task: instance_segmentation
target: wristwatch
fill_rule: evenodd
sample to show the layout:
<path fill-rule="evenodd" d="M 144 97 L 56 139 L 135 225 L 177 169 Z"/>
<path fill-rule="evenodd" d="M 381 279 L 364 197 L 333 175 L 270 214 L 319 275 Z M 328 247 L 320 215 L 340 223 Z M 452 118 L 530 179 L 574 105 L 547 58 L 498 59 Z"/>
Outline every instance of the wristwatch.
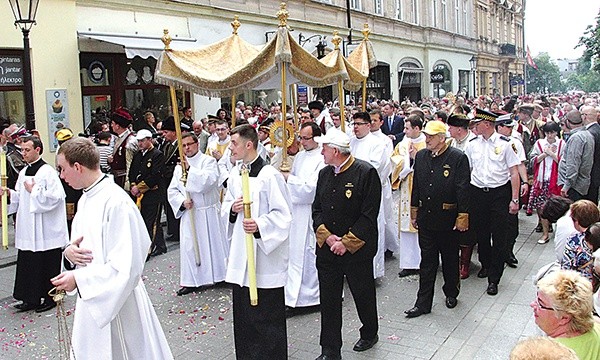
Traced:
<path fill-rule="evenodd" d="M 518 198 L 510 200 L 514 203 L 518 205 L 519 203 L 519 199 Z"/>

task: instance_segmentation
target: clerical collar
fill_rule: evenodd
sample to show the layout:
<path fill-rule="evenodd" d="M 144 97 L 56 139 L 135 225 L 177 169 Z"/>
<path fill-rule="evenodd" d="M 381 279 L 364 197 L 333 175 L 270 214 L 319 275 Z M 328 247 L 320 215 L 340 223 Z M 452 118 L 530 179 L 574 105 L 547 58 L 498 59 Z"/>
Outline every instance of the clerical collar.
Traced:
<path fill-rule="evenodd" d="M 85 193 L 91 190 L 102 181 L 107 178 L 108 178 L 108 175 L 106 174 L 104 174 L 98 178 L 93 184 L 88 187 L 83 189 L 84 194 Z"/>
<path fill-rule="evenodd" d="M 468 138 L 470 134 L 470 130 L 467 130 L 467 133 L 463 139 L 459 140 L 457 140 L 457 143 L 460 144 L 464 143 Z"/>
<path fill-rule="evenodd" d="M 26 170 L 25 173 L 26 176 L 34 176 L 41 167 L 46 164 L 41 157 L 39 159 L 34 162 L 30 164 L 27 164 Z"/>
<path fill-rule="evenodd" d="M 265 161 L 258 154 L 257 156 L 250 164 L 250 168 L 249 177 L 257 177 L 259 173 L 264 166 L 265 165 Z"/>

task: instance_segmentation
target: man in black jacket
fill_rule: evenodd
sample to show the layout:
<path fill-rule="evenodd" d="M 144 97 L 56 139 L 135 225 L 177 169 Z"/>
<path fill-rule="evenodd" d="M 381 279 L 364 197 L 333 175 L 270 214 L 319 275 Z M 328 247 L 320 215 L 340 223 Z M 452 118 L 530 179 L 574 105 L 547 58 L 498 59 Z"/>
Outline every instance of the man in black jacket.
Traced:
<path fill-rule="evenodd" d="M 149 130 L 143 129 L 137 132 L 136 138 L 138 142 L 139 151 L 134 156 L 132 160 L 128 176 L 130 183 L 130 189 L 131 195 L 135 198 L 145 224 L 150 236 L 151 241 L 150 256 L 160 255 L 166 253 L 167 249 L 160 221 L 162 199 L 160 187 L 164 165 L 164 156 L 161 151 L 154 147 L 152 138 L 152 134 Z"/>
<path fill-rule="evenodd" d="M 419 288 L 415 306 L 405 312 L 408 319 L 431 312 L 436 275 L 441 253 L 444 283 L 443 290 L 446 296 L 446 307 L 455 308 L 460 287 L 459 270 L 459 244 L 458 231 L 466 231 L 468 227 L 468 195 L 470 179 L 470 170 L 468 158 L 463 152 L 453 147 L 449 147 L 445 140 L 446 126 L 440 121 L 429 121 L 423 131 L 426 137 L 426 149 L 420 150 L 415 156 L 413 183 L 411 202 L 411 221 L 414 227 L 418 229 L 421 254 Z"/>
<path fill-rule="evenodd" d="M 321 310 L 321 327 L 320 344 L 322 348 L 321 360 L 341 358 L 342 337 L 341 333 L 342 321 L 342 298 L 343 280 L 345 275 L 356 304 L 358 315 L 363 325 L 360 330 L 360 338 L 353 348 L 354 351 L 364 351 L 374 346 L 378 340 L 378 323 L 375 286 L 373 275 L 373 259 L 376 253 L 378 240 L 377 219 L 382 191 L 379 177 L 375 168 L 368 163 L 354 158 L 350 153 L 349 136 L 337 129 L 333 128 L 324 136 L 314 138 L 316 142 L 323 144 L 322 152 L 326 166 L 320 171 L 314 201 L 312 206 L 313 224 L 317 239 L 316 264 L 318 272 Z"/>

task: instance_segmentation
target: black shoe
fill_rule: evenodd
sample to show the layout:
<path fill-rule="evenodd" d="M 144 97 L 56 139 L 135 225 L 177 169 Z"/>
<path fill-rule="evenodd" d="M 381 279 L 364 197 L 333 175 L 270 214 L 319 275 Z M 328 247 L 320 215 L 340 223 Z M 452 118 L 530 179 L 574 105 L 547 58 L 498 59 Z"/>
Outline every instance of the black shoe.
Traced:
<path fill-rule="evenodd" d="M 329 355 L 322 354 L 317 358 L 314 360 L 342 360 L 341 355 Z"/>
<path fill-rule="evenodd" d="M 357 352 L 361 352 L 367 350 L 371 348 L 377 343 L 379 339 L 377 335 L 376 337 L 370 340 L 360 339 L 359 339 L 355 345 L 354 344 L 353 350 Z"/>
<path fill-rule="evenodd" d="M 456 307 L 457 305 L 457 299 L 454 297 L 446 297 L 446 299 L 445 303 L 447 308 L 451 309 Z"/>
<path fill-rule="evenodd" d="M 477 274 L 477 277 L 480 278 L 484 278 L 488 277 L 488 270 L 485 268 L 483 266 Z"/>
<path fill-rule="evenodd" d="M 18 312 L 23 312 L 33 310 L 40 306 L 39 304 L 34 304 L 23 302 L 20 304 L 14 305 L 14 308 L 18 310 L 20 311 Z"/>
<path fill-rule="evenodd" d="M 196 292 L 200 289 L 197 287 L 182 287 L 176 292 L 177 296 L 181 296 L 189 294 L 195 292 Z"/>
<path fill-rule="evenodd" d="M 419 270 L 417 269 L 403 269 L 403 270 L 398 273 L 398 274 L 400 278 L 405 277 L 412 275 L 417 275 L 419 274 Z"/>
<path fill-rule="evenodd" d="M 312 305 L 314 306 L 297 307 L 293 308 L 295 307 L 286 306 L 285 311 L 286 315 L 286 319 L 297 315 L 303 315 L 318 312 L 320 311 L 320 306 L 318 305 Z"/>
<path fill-rule="evenodd" d="M 45 302 L 37 307 L 36 306 L 35 312 L 37 313 L 41 313 L 47 311 L 56 307 L 56 303 L 52 300 L 51 301 Z"/>
<path fill-rule="evenodd" d="M 174 242 L 180 242 L 180 237 L 176 235 L 168 234 L 167 235 L 165 238 L 165 241 Z"/>
<path fill-rule="evenodd" d="M 148 255 L 151 257 L 153 257 L 164 254 L 168 251 L 167 250 L 166 248 L 161 248 L 157 247 Z"/>
<path fill-rule="evenodd" d="M 506 264 L 510 267 L 513 268 L 517 268 L 518 262 L 514 254 L 511 254 L 509 258 L 506 260 Z"/>
<path fill-rule="evenodd" d="M 406 314 L 406 318 L 414 318 L 420 316 L 424 314 L 428 314 L 431 312 L 430 310 L 426 311 L 416 306 L 403 312 Z"/>
<path fill-rule="evenodd" d="M 540 223 L 536 226 L 535 231 L 535 232 L 539 233 L 543 232 L 543 228 L 541 223 Z"/>
<path fill-rule="evenodd" d="M 497 295 L 498 293 L 498 285 L 495 283 L 489 283 L 486 291 L 488 295 Z"/>

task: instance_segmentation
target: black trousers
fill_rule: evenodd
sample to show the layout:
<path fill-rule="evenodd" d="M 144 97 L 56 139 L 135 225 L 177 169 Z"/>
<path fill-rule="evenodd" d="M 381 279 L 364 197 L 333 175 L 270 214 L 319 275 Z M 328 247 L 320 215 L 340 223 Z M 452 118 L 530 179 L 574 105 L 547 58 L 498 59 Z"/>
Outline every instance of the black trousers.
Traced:
<path fill-rule="evenodd" d="M 508 183 L 497 188 L 483 189 L 471 186 L 471 191 L 473 200 L 470 213 L 473 227 L 477 237 L 479 253 L 479 260 L 484 268 L 488 268 L 488 282 L 498 284 L 502 276 L 504 269 L 504 264 L 509 255 L 508 237 L 510 225 L 508 208 L 511 200 L 511 186 L 509 181 Z"/>
<path fill-rule="evenodd" d="M 359 318 L 362 324 L 360 331 L 360 338 L 370 340 L 376 337 L 378 332 L 378 322 L 375 283 L 373 276 L 373 263 L 372 259 L 364 261 L 349 263 L 340 257 L 333 261 L 317 256 L 317 266 L 319 282 L 321 318 L 321 324 L 320 343 L 323 355 L 340 356 L 342 344 L 342 297 L 344 277 L 346 277 L 351 293 L 355 302 Z"/>
<path fill-rule="evenodd" d="M 582 199 L 585 199 L 586 197 L 578 192 L 572 188 L 570 188 L 567 192 L 567 194 L 568 198 L 575 202 Z"/>
<path fill-rule="evenodd" d="M 149 234 L 151 241 L 150 252 L 156 249 L 165 250 L 167 249 L 162 227 L 160 223 L 160 220 L 162 204 L 160 202 L 158 203 L 142 204 L 140 212 L 142 217 L 144 221 Z"/>
<path fill-rule="evenodd" d="M 258 289 L 258 306 L 250 306 L 249 288 L 234 284 L 232 293 L 233 299 L 234 338 L 236 353 L 236 359 L 257 359 L 287 360 L 287 334 L 285 310 L 284 288 Z"/>
<path fill-rule="evenodd" d="M 588 190 L 588 191 L 587 195 L 582 198 L 584 198 L 591 201 L 595 204 L 597 205 L 598 203 L 599 191 L 598 184 L 591 184 Z"/>
<path fill-rule="evenodd" d="M 53 288 L 50 279 L 61 273 L 62 249 L 60 248 L 48 250 L 32 252 L 34 251 L 18 250 L 17 259 L 15 281 L 13 295 L 14 298 L 30 304 L 40 304 L 43 297 L 45 302 L 53 301 L 47 292 Z"/>
<path fill-rule="evenodd" d="M 432 231 L 419 227 L 419 244 L 421 251 L 421 258 L 419 280 L 419 288 L 415 305 L 423 310 L 430 311 L 432 306 L 434 294 L 434 288 L 439 262 L 439 256 L 441 255 L 443 276 L 444 280 L 443 291 L 446 297 L 458 297 L 460 288 L 459 267 L 459 249 L 458 232 L 453 230 L 447 231 Z"/>

